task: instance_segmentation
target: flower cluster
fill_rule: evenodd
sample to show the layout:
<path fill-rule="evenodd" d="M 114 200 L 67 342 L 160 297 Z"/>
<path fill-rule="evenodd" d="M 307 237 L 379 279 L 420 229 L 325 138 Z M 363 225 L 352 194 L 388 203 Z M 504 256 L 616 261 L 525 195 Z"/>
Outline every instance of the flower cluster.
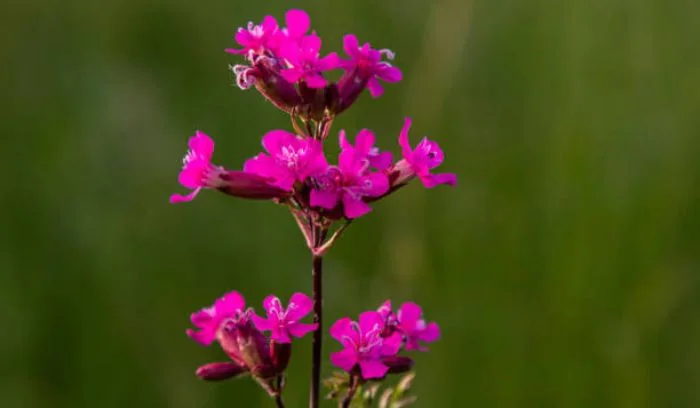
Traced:
<path fill-rule="evenodd" d="M 304 323 L 300 321 L 312 311 L 312 299 L 301 293 L 296 293 L 291 296 L 288 307 L 284 308 L 279 298 L 272 295 L 264 299 L 263 306 L 267 313 L 266 318 L 257 315 L 251 307 L 246 309 L 244 297 L 236 291 L 232 291 L 217 299 L 212 306 L 201 309 L 191 315 L 192 324 L 199 330 L 188 329 L 186 334 L 200 344 L 208 346 L 217 341 L 231 361 L 211 363 L 201 366 L 195 374 L 206 380 L 221 380 L 248 373 L 259 379 L 270 379 L 281 375 L 286 368 L 291 354 L 292 337 L 300 338 L 318 328 L 317 324 Z M 271 331 L 269 338 L 261 332 Z"/>
<path fill-rule="evenodd" d="M 190 149 L 184 159 L 184 166 L 179 176 L 179 183 L 193 191 L 185 196 L 177 194 L 171 196 L 171 202 L 175 203 L 192 200 L 203 188 L 216 189 L 233 196 L 254 199 L 276 199 L 283 202 L 287 199 L 293 199 L 295 204 L 318 212 L 331 219 L 345 218 L 353 219 L 368 213 L 371 209 L 368 203 L 377 200 L 417 177 L 428 188 L 441 184 L 456 185 L 456 176 L 451 173 L 432 174 L 430 170 L 442 164 L 444 154 L 437 143 L 425 138 L 412 150 L 408 138 L 411 121 L 407 118 L 398 138 L 403 158 L 392 164 L 392 153 L 380 151 L 375 145 L 375 134 L 366 128 L 357 133 L 354 144 L 347 139 L 345 131 L 340 131 L 339 142 L 341 150 L 337 165 L 330 165 L 324 154 L 322 142 L 314 138 L 281 130 L 272 130 L 263 136 L 262 143 L 265 151 L 246 161 L 242 171 L 231 171 L 210 163 L 215 144 L 205 133 L 197 132 L 189 141 Z"/>
<path fill-rule="evenodd" d="M 428 351 L 422 343 L 429 343 L 438 340 L 440 336 L 439 326 L 435 322 L 428 323 L 423 319 L 421 307 L 411 302 L 404 303 L 395 314 L 391 307 L 391 303 L 388 299 L 377 311 L 367 311 L 360 314 L 357 323 L 346 317 L 336 321 L 330 330 L 332 337 L 342 344 L 343 350 L 331 354 L 331 362 L 336 366 L 352 374 L 359 374 L 363 380 L 380 379 L 391 373 L 400 373 L 410 370 L 414 363 L 409 357 L 397 355 L 402 349 Z"/>
<path fill-rule="evenodd" d="M 263 151 L 249 158 L 236 170 L 213 164 L 214 140 L 199 130 L 190 139 L 178 180 L 190 193 L 171 195 L 170 203 L 190 202 L 204 189 L 217 190 L 231 196 L 249 199 L 269 200 L 288 208 L 302 232 L 312 256 L 313 300 L 301 293 L 294 293 L 286 309 L 278 297 L 270 296 L 262 302 L 267 316 L 258 316 L 238 292 L 229 292 L 212 305 L 193 314 L 190 319 L 197 329 L 186 331 L 192 339 L 203 345 L 219 344 L 230 360 L 207 364 L 197 369 L 197 376 L 207 380 L 220 380 L 249 373 L 282 407 L 283 377 L 291 356 L 292 340 L 313 332 L 310 407 L 318 408 L 321 364 L 322 326 L 322 258 L 352 221 L 370 212 L 372 203 L 393 193 L 416 178 L 428 189 L 441 184 L 456 186 L 456 174 L 433 172 L 444 160 L 444 154 L 437 142 L 424 137 L 415 145 L 408 139 L 412 120 L 407 117 L 396 137 L 398 156 L 379 148 L 374 132 L 363 128 L 354 137 L 341 130 L 338 136 L 338 157 L 327 157 L 324 149 L 336 117 L 356 102 L 366 88 L 375 99 L 384 93 L 381 81 L 395 84 L 402 79 L 402 72 L 388 62 L 396 56 L 389 49 L 375 49 L 368 43 L 361 44 L 353 33 L 343 37 L 344 57 L 332 52 L 325 55 L 321 53 L 322 40 L 311 28 L 309 16 L 302 10 L 291 10 L 286 13 L 283 26 L 273 16 L 267 16 L 258 24 L 250 23 L 235 33 L 236 47 L 225 50 L 244 59 L 231 68 L 241 89 L 255 88 L 263 97 L 290 116 L 293 131 L 274 129 L 261 136 Z M 331 334 L 344 348 L 331 354 L 331 363 L 347 372 L 342 406 L 349 406 L 364 381 L 381 379 L 391 373 L 401 373 L 412 369 L 413 359 L 399 354 L 403 350 L 426 350 L 425 344 L 438 340 L 440 333 L 437 323 L 425 323 L 420 306 L 405 302 L 395 313 L 388 300 L 378 310 L 361 313 L 357 322 L 347 318 L 340 319 L 330 329 Z M 336 82 L 326 75 L 333 70 L 343 71 Z M 302 323 L 302 319 L 313 311 L 314 323 Z"/>
<path fill-rule="evenodd" d="M 321 57 L 322 39 L 314 32 L 309 33 L 311 25 L 309 16 L 303 10 L 289 10 L 285 16 L 286 26 L 280 26 L 274 17 L 266 16 L 260 24 L 249 23 L 246 27 L 239 28 L 234 39 L 241 48 L 229 48 L 225 52 L 244 56 L 246 63 L 234 65 L 232 69 L 236 76 L 236 83 L 242 89 L 248 89 L 254 86 L 277 107 L 288 112 L 296 109 L 305 111 L 318 118 L 328 114 L 338 114 L 351 106 L 364 89 L 368 88 L 372 97 L 378 97 L 384 92 L 379 80 L 392 83 L 402 80 L 402 72 L 387 61 L 394 59 L 394 53 L 387 49 L 375 49 L 368 43 L 361 45 L 355 35 L 349 34 L 344 37 L 343 46 L 346 55 L 343 59 L 333 52 Z M 337 83 L 329 81 L 323 74 L 335 70 L 345 71 Z"/>

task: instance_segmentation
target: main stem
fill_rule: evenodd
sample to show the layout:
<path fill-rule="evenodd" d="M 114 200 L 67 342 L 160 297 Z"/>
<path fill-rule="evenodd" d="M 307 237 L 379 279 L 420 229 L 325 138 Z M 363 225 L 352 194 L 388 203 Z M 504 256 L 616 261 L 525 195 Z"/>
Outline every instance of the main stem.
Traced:
<path fill-rule="evenodd" d="M 317 329 L 313 332 L 312 347 L 312 368 L 310 392 L 310 408 L 319 408 L 319 402 L 321 365 L 323 328 L 323 312 L 322 263 L 323 259 L 322 255 L 312 255 L 312 279 L 313 283 L 312 290 L 313 302 L 314 300 L 313 309 L 314 314 L 313 321 L 318 325 Z M 321 245 L 323 241 L 323 230 L 319 227 L 313 226 L 313 236 L 314 246 L 317 247 Z"/>

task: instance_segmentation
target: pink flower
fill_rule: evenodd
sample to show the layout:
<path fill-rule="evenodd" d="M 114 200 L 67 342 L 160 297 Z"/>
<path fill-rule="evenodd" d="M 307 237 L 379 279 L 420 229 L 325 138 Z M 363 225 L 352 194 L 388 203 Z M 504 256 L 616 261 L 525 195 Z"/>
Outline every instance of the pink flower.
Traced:
<path fill-rule="evenodd" d="M 292 9 L 285 14 L 285 19 L 286 27 L 282 28 L 281 32 L 286 40 L 296 41 L 297 42 L 303 38 L 310 28 L 310 19 L 308 15 L 304 10 Z"/>
<path fill-rule="evenodd" d="M 210 137 L 202 132 L 198 131 L 188 140 L 189 150 L 183 160 L 183 168 L 179 174 L 178 179 L 179 183 L 184 187 L 194 190 L 189 194 L 185 196 L 177 194 L 173 194 L 170 199 L 170 203 L 176 203 L 190 201 L 195 198 L 202 188 L 209 188 L 218 186 L 215 181 L 218 175 L 222 173 L 223 169 L 212 164 L 211 161 L 214 149 L 214 142 Z"/>
<path fill-rule="evenodd" d="M 330 354 L 332 364 L 348 372 L 353 371 L 358 366 L 363 379 L 382 378 L 389 372 L 389 366 L 382 361 L 383 357 L 393 356 L 397 354 L 401 346 L 401 337 L 398 333 L 386 338 L 382 337 L 383 319 L 377 312 L 369 311 L 359 315 L 359 324 L 348 318 L 339 319 L 331 328 L 330 332 L 332 336 L 343 345 L 344 349 Z"/>
<path fill-rule="evenodd" d="M 350 34 L 345 36 L 343 40 L 345 53 L 351 58 L 341 62 L 340 67 L 344 69 L 348 72 L 355 72 L 358 77 L 362 80 L 367 80 L 367 86 L 370 90 L 370 94 L 375 98 L 381 96 L 383 92 L 383 88 L 378 79 L 392 83 L 402 80 L 402 73 L 398 68 L 394 67 L 388 62 L 381 60 L 384 55 L 390 60 L 394 58 L 394 53 L 387 49 L 377 50 L 372 48 L 368 42 L 361 46 L 360 45 L 355 35 Z"/>
<path fill-rule="evenodd" d="M 236 197 L 252 199 L 267 199 L 278 198 L 288 195 L 286 191 L 270 184 L 271 179 L 259 175 L 238 171 L 227 171 L 223 167 L 212 165 L 211 160 L 214 148 L 214 141 L 204 133 L 197 131 L 195 135 L 189 139 L 189 150 L 183 161 L 184 165 L 179 175 L 179 183 L 187 188 L 194 189 L 189 195 L 172 194 L 170 198 L 171 203 L 187 202 L 193 200 L 203 188 L 212 188 Z"/>
<path fill-rule="evenodd" d="M 235 38 L 236 42 L 243 48 L 237 49 L 231 48 L 224 50 L 229 53 L 243 55 L 251 57 L 255 55 L 264 55 L 269 48 L 275 36 L 278 32 L 278 25 L 276 19 L 271 16 L 266 16 L 260 25 L 255 25 L 250 21 L 246 28 L 240 27 L 237 31 Z"/>
<path fill-rule="evenodd" d="M 333 209 L 342 201 L 345 216 L 351 220 L 366 214 L 371 211 L 371 207 L 362 199 L 366 197 L 378 197 L 384 195 L 389 189 L 389 179 L 384 173 L 368 171 L 373 159 L 376 165 L 382 165 L 386 158 L 373 149 L 374 135 L 369 131 L 360 131 L 356 146 L 351 145 L 345 138 L 344 133 L 341 133 L 340 140 L 342 150 L 339 156 L 338 166 L 329 166 L 325 171 L 314 176 L 314 184 L 310 194 L 310 205 L 327 209 Z"/>
<path fill-rule="evenodd" d="M 374 146 L 375 138 L 373 132 L 367 129 L 363 129 L 358 132 L 354 147 L 346 138 L 345 131 L 342 129 L 339 136 L 341 149 L 344 151 L 353 152 L 347 154 L 352 155 L 354 161 L 361 162 L 366 161 L 372 167 L 381 171 L 390 167 L 393 161 L 391 152 L 380 152 L 378 148 Z"/>
<path fill-rule="evenodd" d="M 436 341 L 440 338 L 440 330 L 438 325 L 434 322 L 428 323 L 423 319 L 421 307 L 415 303 L 411 302 L 407 302 L 402 305 L 396 316 L 398 322 L 397 327 L 400 332 L 405 336 L 406 343 L 405 348 L 408 350 L 414 350 L 427 351 L 427 348 L 418 342 L 424 342 L 428 343 Z"/>
<path fill-rule="evenodd" d="M 291 133 L 281 130 L 274 130 L 267 133 L 263 138 L 262 145 L 269 154 L 261 153 L 245 162 L 244 167 L 245 172 L 256 174 L 263 177 L 268 177 L 274 180 L 271 184 L 289 192 L 296 182 L 304 182 L 309 176 L 323 171 L 328 165 L 320 142 L 310 138 L 303 138 Z"/>
<path fill-rule="evenodd" d="M 245 301 L 242 295 L 235 290 L 226 294 L 215 302 L 211 307 L 204 308 L 197 312 L 191 315 L 192 324 L 200 330 L 198 331 L 187 329 L 187 335 L 202 345 L 209 345 L 216 339 L 217 333 L 220 327 L 226 320 L 237 317 L 242 314 L 245 307 Z"/>
<path fill-rule="evenodd" d="M 430 170 L 442 164 L 444 158 L 444 154 L 437 142 L 432 141 L 425 137 L 418 144 L 415 149 L 412 149 L 408 138 L 408 134 L 411 124 L 411 119 L 406 117 L 404 126 L 400 132 L 399 141 L 404 159 L 400 161 L 395 165 L 395 169 L 402 174 L 398 177 L 403 181 L 408 180 L 414 176 L 418 176 L 426 188 L 431 188 L 441 184 L 456 185 L 456 175 L 452 173 L 431 174 Z"/>
<path fill-rule="evenodd" d="M 252 317 L 253 322 L 258 330 L 263 331 L 271 331 L 271 339 L 279 343 L 291 343 L 291 336 L 300 338 L 308 333 L 317 329 L 318 324 L 309 324 L 298 322 L 312 311 L 313 302 L 307 295 L 300 293 L 294 293 L 291 297 L 288 307 L 284 309 L 279 298 L 271 295 L 264 300 L 263 305 L 268 315 L 267 319 L 261 317 L 254 314 Z"/>
<path fill-rule="evenodd" d="M 323 88 L 329 83 L 320 73 L 337 68 L 339 63 L 339 59 L 336 53 L 331 53 L 323 58 L 319 58 L 319 54 L 321 46 L 321 38 L 314 34 L 303 36 L 299 42 L 289 40 L 284 42 L 280 50 L 280 54 L 288 65 L 288 69 L 283 69 L 280 73 L 284 79 L 291 83 L 295 83 L 303 80 L 309 88 Z"/>

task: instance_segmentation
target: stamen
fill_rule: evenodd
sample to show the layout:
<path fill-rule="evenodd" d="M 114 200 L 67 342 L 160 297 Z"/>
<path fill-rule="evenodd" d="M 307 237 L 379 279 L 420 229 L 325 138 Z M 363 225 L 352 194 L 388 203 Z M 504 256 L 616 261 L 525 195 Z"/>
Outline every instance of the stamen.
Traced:
<path fill-rule="evenodd" d="M 392 51 L 388 49 L 382 49 L 378 51 L 380 54 L 385 56 L 388 60 L 393 60 L 395 57 L 395 53 Z"/>

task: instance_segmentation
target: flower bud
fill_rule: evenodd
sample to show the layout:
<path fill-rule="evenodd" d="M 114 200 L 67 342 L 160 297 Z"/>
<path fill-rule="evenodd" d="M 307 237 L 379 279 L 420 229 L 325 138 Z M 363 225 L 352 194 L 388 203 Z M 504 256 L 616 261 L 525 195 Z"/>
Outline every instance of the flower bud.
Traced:
<path fill-rule="evenodd" d="M 218 174 L 218 179 L 215 184 L 218 190 L 229 195 L 242 198 L 255 199 L 266 199 L 281 198 L 288 195 L 288 192 L 277 187 L 273 186 L 268 183 L 269 179 L 255 174 L 248 173 L 241 171 L 223 171 Z"/>
<path fill-rule="evenodd" d="M 404 356 L 394 355 L 392 356 L 386 356 L 382 357 L 382 362 L 389 367 L 388 374 L 399 374 L 407 372 L 411 370 L 415 362 L 411 358 Z"/>
<path fill-rule="evenodd" d="M 301 105 L 302 101 L 294 85 L 289 82 L 280 75 L 280 68 L 279 63 L 275 58 L 263 56 L 257 59 L 255 66 L 255 72 L 254 74 L 257 79 L 255 83 L 256 89 L 268 100 L 278 108 L 288 113 L 290 113 L 294 107 Z"/>
<path fill-rule="evenodd" d="M 272 362 L 277 372 L 279 373 L 283 372 L 286 368 L 288 364 L 289 360 L 291 356 L 291 343 L 282 343 L 271 340 L 270 343 L 270 353 Z"/>
<path fill-rule="evenodd" d="M 206 364 L 200 367 L 196 371 L 196 375 L 204 380 L 211 381 L 218 381 L 233 378 L 247 372 L 246 367 L 231 361 L 229 362 L 218 362 Z"/>
<path fill-rule="evenodd" d="M 345 72 L 338 82 L 337 89 L 337 103 L 334 104 L 333 112 L 337 114 L 341 113 L 353 105 L 359 96 L 365 89 L 370 76 L 364 75 L 360 75 L 360 70 L 356 68 L 350 71 Z"/>

